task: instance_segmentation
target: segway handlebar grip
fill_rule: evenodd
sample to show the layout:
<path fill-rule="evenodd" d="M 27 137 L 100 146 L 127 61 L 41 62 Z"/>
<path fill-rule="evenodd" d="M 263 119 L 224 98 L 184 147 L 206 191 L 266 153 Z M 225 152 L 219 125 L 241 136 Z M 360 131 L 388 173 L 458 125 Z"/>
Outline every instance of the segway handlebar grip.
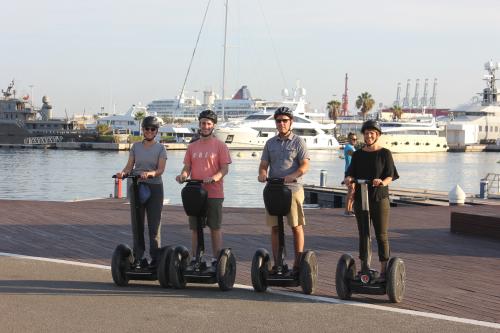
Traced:
<path fill-rule="evenodd" d="M 363 184 L 371 185 L 372 184 L 372 180 L 358 179 L 354 179 L 353 178 L 352 183 Z"/>
<path fill-rule="evenodd" d="M 141 177 L 138 175 L 125 174 L 122 178 L 123 179 L 129 178 L 132 179 L 138 179 Z M 155 178 L 152 176 L 148 176 L 148 179 Z M 117 176 L 115 175 L 113 175 L 112 178 L 117 178 Z"/>

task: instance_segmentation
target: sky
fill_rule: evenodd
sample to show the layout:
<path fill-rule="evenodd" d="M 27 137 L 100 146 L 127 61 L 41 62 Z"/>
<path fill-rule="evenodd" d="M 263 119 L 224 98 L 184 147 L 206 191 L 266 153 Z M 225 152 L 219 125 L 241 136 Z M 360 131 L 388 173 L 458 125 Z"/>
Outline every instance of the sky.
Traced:
<path fill-rule="evenodd" d="M 341 99 L 344 89 L 344 75 L 349 74 L 349 100 L 353 110 L 356 97 L 365 91 L 370 93 L 377 104 L 392 105 L 396 97 L 397 83 L 401 82 L 404 96 L 407 78 L 412 80 L 410 91 L 413 97 L 415 79 L 420 79 L 420 97 L 423 93 L 423 81 L 428 78 L 430 96 L 433 82 L 437 78 L 437 107 L 451 108 L 468 101 L 483 89 L 484 63 L 490 60 L 500 62 L 500 19 L 500 1 L 496 0 L 369 0 L 347 1 L 325 0 L 228 0 L 225 96 L 232 96 L 240 86 L 247 85 L 253 97 L 271 100 L 281 100 L 281 89 L 291 90 L 299 84 L 307 90 L 307 99 L 313 107 L 322 111 L 329 100 Z M 155 99 L 174 98 L 181 91 L 208 0 L 153 0 L 131 1 L 90 0 L 82 1 L 60 0 L 0 0 L 0 89 L 6 89 L 11 80 L 15 79 L 18 94 L 33 94 L 36 105 L 41 105 L 41 97 L 46 94 L 51 99 L 55 116 L 109 112 L 124 113 L 133 104 L 146 104 Z M 222 90 L 225 0 L 211 0 L 206 20 L 185 89 L 202 100 L 202 90 L 212 89 L 220 95 Z"/>

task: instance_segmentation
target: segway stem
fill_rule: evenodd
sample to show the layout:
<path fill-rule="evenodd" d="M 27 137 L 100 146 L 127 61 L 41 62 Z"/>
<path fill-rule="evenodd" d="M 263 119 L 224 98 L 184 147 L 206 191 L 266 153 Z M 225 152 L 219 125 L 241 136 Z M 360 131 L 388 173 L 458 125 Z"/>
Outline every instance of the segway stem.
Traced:
<path fill-rule="evenodd" d="M 278 231 L 279 235 L 278 239 L 279 243 L 278 244 L 278 251 L 277 266 L 282 268 L 284 264 L 285 250 L 284 227 L 284 217 L 280 215 L 280 216 L 276 217 L 278 218 Z"/>
<path fill-rule="evenodd" d="M 200 262 L 205 250 L 204 242 L 203 223 L 203 217 L 198 215 L 197 220 L 197 240 L 196 259 L 199 263 Z"/>

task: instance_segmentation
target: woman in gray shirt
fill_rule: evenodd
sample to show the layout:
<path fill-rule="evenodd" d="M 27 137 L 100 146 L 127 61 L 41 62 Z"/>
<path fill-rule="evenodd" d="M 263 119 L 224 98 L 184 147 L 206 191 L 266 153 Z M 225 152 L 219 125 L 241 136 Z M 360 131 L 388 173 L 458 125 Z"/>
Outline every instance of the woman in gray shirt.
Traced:
<path fill-rule="evenodd" d="M 153 116 L 145 117 L 141 125 L 144 137 L 144 141 L 134 143 L 130 150 L 128 162 L 121 172 L 116 173 L 118 178 L 122 178 L 124 175 L 131 174 L 140 176 L 139 182 L 141 189 L 140 202 L 141 200 L 139 215 L 137 221 L 134 210 L 136 199 L 130 185 L 128 189 L 130 201 L 132 228 L 134 243 L 133 249 L 135 261 L 132 267 L 139 268 L 156 267 L 159 259 L 160 254 L 161 238 L 160 234 L 161 224 L 161 216 L 164 197 L 162 175 L 165 169 L 167 156 L 165 147 L 161 144 L 155 141 L 159 126 L 159 121 Z M 147 215 L 150 247 L 150 255 L 152 260 L 149 264 L 145 254 L 145 244 L 144 233 L 145 215 Z"/>

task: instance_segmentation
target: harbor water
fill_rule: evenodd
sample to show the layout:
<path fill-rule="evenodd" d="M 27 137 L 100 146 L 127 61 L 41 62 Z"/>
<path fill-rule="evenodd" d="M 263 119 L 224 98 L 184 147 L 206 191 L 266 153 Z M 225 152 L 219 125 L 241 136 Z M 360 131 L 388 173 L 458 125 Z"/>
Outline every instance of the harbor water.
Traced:
<path fill-rule="evenodd" d="M 62 201 L 79 200 L 110 197 L 114 189 L 114 180 L 110 177 L 125 166 L 128 156 L 128 152 L 64 150 L 22 149 L 0 149 L 0 167 L 4 172 L 0 184 L 0 199 L 16 199 Z M 500 153 L 431 153 L 429 154 L 394 154 L 395 162 L 401 177 L 391 185 L 400 188 L 413 188 L 444 191 L 448 191 L 458 184 L 468 194 L 480 194 L 480 181 L 488 173 L 500 173 Z M 257 172 L 260 159 L 260 151 L 231 151 L 232 162 L 228 176 L 225 179 L 225 206 L 238 207 L 263 207 L 262 196 L 263 184 L 257 182 Z M 344 160 L 339 157 L 340 151 L 312 151 L 311 156 L 310 169 L 304 178 L 304 183 L 319 185 L 321 170 L 327 170 L 327 186 L 339 186 L 343 178 Z M 185 151 L 169 151 L 166 170 L 163 176 L 166 198 L 173 204 L 181 204 L 180 194 L 181 186 L 175 182 L 175 176 L 180 172 Z"/>

